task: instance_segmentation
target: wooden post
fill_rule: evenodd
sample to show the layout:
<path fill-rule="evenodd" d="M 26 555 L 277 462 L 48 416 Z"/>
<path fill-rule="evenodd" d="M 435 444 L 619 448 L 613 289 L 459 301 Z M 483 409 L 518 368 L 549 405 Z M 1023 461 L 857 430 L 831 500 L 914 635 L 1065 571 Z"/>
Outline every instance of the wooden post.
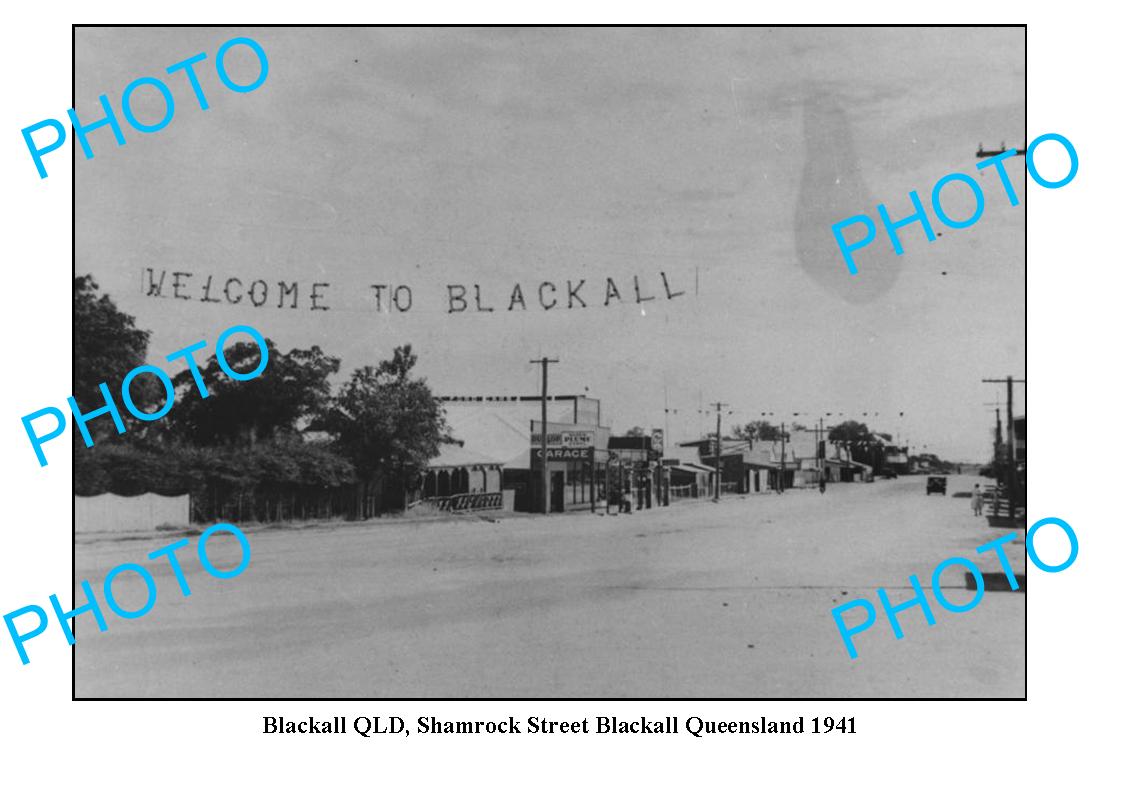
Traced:
<path fill-rule="evenodd" d="M 781 426 L 781 465 L 779 487 L 779 492 L 783 493 L 785 488 L 786 474 L 786 438 L 785 425 L 782 421 Z"/>
<path fill-rule="evenodd" d="M 589 451 L 589 477 L 588 481 L 590 486 L 590 493 L 591 513 L 595 515 L 597 502 L 596 499 L 596 488 L 595 455 L 595 446 L 590 446 Z"/>
<path fill-rule="evenodd" d="M 548 363 L 556 363 L 560 360 L 544 357 L 537 360 L 531 360 L 531 362 L 541 364 L 542 369 L 541 420 L 541 445 L 540 449 L 542 462 L 542 514 L 548 514 L 550 510 L 550 474 L 548 469 L 547 446 L 547 407 Z"/>

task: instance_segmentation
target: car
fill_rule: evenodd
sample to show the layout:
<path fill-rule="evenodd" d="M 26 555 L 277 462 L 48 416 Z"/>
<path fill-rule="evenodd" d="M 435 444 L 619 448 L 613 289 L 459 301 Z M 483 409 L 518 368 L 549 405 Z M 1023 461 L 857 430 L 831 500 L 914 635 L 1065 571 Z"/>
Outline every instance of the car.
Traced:
<path fill-rule="evenodd" d="M 894 479 L 898 478 L 898 474 L 894 471 L 888 470 L 883 472 L 879 474 L 884 479 Z"/>
<path fill-rule="evenodd" d="M 941 494 L 946 495 L 947 482 L 947 477 L 937 476 L 931 476 L 927 478 L 926 494 L 931 494 L 934 492 L 938 492 Z"/>

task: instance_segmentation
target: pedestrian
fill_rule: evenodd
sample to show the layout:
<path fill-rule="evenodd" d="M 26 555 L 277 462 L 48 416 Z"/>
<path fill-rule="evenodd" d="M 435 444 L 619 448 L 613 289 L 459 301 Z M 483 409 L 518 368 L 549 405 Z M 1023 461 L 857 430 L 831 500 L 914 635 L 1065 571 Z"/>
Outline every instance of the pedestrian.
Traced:
<path fill-rule="evenodd" d="M 821 494 L 825 494 L 826 484 L 825 476 L 821 475 L 819 481 L 819 490 Z"/>
<path fill-rule="evenodd" d="M 981 516 L 983 512 L 983 493 L 979 484 L 975 484 L 973 489 L 971 502 L 974 516 Z"/>

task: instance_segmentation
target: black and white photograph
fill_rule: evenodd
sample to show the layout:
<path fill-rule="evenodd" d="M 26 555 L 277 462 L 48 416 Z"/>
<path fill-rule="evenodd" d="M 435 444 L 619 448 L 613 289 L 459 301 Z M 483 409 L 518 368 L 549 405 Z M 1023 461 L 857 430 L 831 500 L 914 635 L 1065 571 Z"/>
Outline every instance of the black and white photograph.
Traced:
<path fill-rule="evenodd" d="M 44 414 L 19 464 L 47 471 L 72 450 L 74 602 L 100 606 L 74 615 L 74 699 L 667 700 L 1026 699 L 1026 569 L 1027 192 L 1065 175 L 1029 169 L 1042 128 L 1028 132 L 1025 26 L 623 27 L 79 26 L 73 29 L 73 403 L 57 402 L 69 428 L 55 440 Z M 39 137 L 44 184 L 70 155 L 47 151 Z M 55 626 L 27 651 L 63 642 Z M 1040 158 L 1064 151 L 1056 137 L 1040 143 Z"/>

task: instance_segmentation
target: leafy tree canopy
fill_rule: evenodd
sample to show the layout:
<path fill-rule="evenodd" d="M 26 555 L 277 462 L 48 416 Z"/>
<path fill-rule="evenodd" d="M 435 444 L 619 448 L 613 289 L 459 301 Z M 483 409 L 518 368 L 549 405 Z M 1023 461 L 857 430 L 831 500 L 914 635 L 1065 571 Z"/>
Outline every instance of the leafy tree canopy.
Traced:
<path fill-rule="evenodd" d="M 836 425 L 830 430 L 828 439 L 835 442 L 847 443 L 852 445 L 857 443 L 868 444 L 875 441 L 876 437 L 871 433 L 866 424 L 851 420 L 847 420 Z"/>
<path fill-rule="evenodd" d="M 77 276 L 73 281 L 73 313 L 74 325 L 73 348 L 73 395 L 80 406 L 87 409 L 105 404 L 97 385 L 105 381 L 113 393 L 129 371 L 145 362 L 150 333 L 136 327 L 134 317 L 120 311 L 108 295 L 100 295 L 98 286 L 91 275 Z M 139 378 L 133 392 L 140 405 L 142 391 Z"/>
<path fill-rule="evenodd" d="M 749 422 L 742 426 L 734 426 L 732 433 L 735 438 L 751 441 L 780 441 L 781 433 L 780 428 L 765 420 L 756 420 Z"/>
<path fill-rule="evenodd" d="M 340 359 L 326 355 L 317 345 L 307 349 L 294 349 L 284 355 L 267 338 L 268 362 L 264 371 L 251 381 L 236 381 L 224 373 L 213 354 L 198 370 L 210 396 L 202 400 L 190 370 L 184 370 L 173 379 L 178 396 L 175 409 L 168 416 L 171 437 L 199 445 L 226 443 L 248 445 L 296 434 L 302 422 L 318 418 L 328 409 L 331 395 L 329 377 L 338 372 Z M 239 373 L 253 372 L 260 362 L 261 353 L 257 345 L 250 342 L 240 342 L 226 348 L 224 354 L 228 367 Z"/>
<path fill-rule="evenodd" d="M 360 475 L 369 478 L 388 476 L 401 483 L 409 483 L 439 451 L 440 444 L 447 440 L 448 429 L 443 409 L 424 379 L 411 377 L 410 372 L 418 361 L 409 344 L 395 348 L 392 359 L 382 361 L 376 369 L 368 366 L 356 370 L 341 388 L 324 414 L 321 427 L 333 435 L 338 449 L 348 457 Z"/>

